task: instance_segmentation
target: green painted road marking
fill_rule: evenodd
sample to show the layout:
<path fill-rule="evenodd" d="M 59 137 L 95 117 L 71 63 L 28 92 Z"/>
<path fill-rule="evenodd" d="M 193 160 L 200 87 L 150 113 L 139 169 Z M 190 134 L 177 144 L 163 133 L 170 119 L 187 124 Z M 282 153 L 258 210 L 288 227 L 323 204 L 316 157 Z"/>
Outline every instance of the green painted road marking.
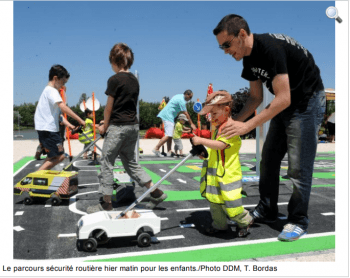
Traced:
<path fill-rule="evenodd" d="M 331 157 L 324 156 L 320 157 L 316 157 L 315 160 L 335 160 L 335 157 Z"/>
<path fill-rule="evenodd" d="M 333 184 L 323 184 L 321 185 L 312 185 L 312 188 L 327 187 L 335 187 L 335 185 Z"/>
<path fill-rule="evenodd" d="M 194 177 L 193 179 L 199 182 L 200 182 L 201 176 L 196 176 L 198 177 Z"/>
<path fill-rule="evenodd" d="M 201 170 L 202 169 L 196 170 L 192 169 L 186 166 L 181 166 L 175 171 L 182 173 L 189 173 L 200 172 Z M 174 168 L 176 166 L 169 166 L 170 169 Z"/>
<path fill-rule="evenodd" d="M 244 260 L 254 258 L 259 258 L 308 252 L 335 249 L 335 235 L 329 235 L 327 236 L 323 236 L 306 238 L 302 238 L 296 241 L 287 243 L 278 241 L 258 243 L 254 243 L 242 245 L 218 247 L 214 248 L 207 248 L 194 250 L 146 255 L 115 258 L 96 260 L 91 260 L 86 262 L 152 262 L 222 262 Z"/>
<path fill-rule="evenodd" d="M 335 172 L 317 172 L 315 173 L 314 171 L 313 176 L 315 178 L 330 179 L 335 179 Z"/>
<path fill-rule="evenodd" d="M 25 157 L 18 161 L 19 162 L 14 163 L 13 168 L 13 173 L 15 173 L 17 171 L 27 163 L 30 161 L 34 160 L 34 159 L 33 155 L 32 157 Z"/>
<path fill-rule="evenodd" d="M 148 175 L 149 174 L 154 184 L 158 182 L 162 177 L 161 177 L 152 171 L 144 167 L 142 167 L 145 171 Z M 165 180 L 160 184 L 169 185 L 171 185 L 171 183 Z"/>
<path fill-rule="evenodd" d="M 200 195 L 199 188 L 198 190 L 192 191 L 164 191 L 168 196 L 168 197 L 165 201 L 165 202 L 170 201 L 180 201 L 197 200 L 201 200 L 205 199 Z"/>
<path fill-rule="evenodd" d="M 161 160 L 157 161 L 139 161 L 140 166 L 141 165 L 152 164 L 177 164 L 181 162 L 183 160 Z M 187 160 L 186 163 L 199 163 L 203 162 L 203 161 L 199 159 L 195 159 L 193 160 Z M 119 161 L 114 164 L 119 166 L 123 164 Z"/>

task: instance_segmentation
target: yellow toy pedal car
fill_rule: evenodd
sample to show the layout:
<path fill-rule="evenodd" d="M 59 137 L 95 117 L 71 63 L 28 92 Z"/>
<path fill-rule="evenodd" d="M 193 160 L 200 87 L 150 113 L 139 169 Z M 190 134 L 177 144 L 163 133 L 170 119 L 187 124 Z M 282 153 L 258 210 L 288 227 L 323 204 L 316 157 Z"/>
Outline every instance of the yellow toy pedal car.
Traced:
<path fill-rule="evenodd" d="M 33 203 L 33 198 L 46 198 L 51 199 L 52 205 L 59 205 L 62 201 L 62 199 L 68 199 L 74 195 L 78 192 L 78 172 L 72 171 L 73 172 L 65 171 L 45 170 L 41 170 L 29 174 L 16 184 L 14 188 L 14 195 L 25 195 L 24 202 L 25 205 L 29 205 Z"/>

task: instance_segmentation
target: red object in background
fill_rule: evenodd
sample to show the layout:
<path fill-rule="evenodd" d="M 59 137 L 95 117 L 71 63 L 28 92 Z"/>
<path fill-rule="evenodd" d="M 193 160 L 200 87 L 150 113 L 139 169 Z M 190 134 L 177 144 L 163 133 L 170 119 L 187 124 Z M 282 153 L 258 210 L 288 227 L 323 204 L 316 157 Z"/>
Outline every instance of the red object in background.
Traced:
<path fill-rule="evenodd" d="M 193 133 L 197 136 L 199 136 L 203 138 L 207 138 L 210 139 L 210 131 L 208 130 L 198 130 L 198 129 Z M 181 137 L 182 138 L 186 139 L 187 138 L 192 138 L 194 135 L 191 133 L 183 133 Z"/>
<path fill-rule="evenodd" d="M 67 132 L 66 134 L 66 138 L 69 139 L 79 139 L 79 134 L 77 133 L 72 135 L 70 132 Z"/>
<path fill-rule="evenodd" d="M 145 139 L 149 139 L 156 138 L 160 139 L 165 136 L 164 131 L 161 130 L 161 129 L 153 127 L 152 127 L 148 129 L 144 137 Z"/>

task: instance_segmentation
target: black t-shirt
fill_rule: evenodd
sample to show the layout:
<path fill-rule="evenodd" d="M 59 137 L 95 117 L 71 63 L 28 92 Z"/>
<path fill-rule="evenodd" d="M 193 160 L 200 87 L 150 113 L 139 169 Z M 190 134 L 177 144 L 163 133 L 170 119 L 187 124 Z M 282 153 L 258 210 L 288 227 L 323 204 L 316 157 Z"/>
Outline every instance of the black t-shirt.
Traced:
<path fill-rule="evenodd" d="M 272 86 L 273 78 L 278 74 L 288 74 L 289 78 L 291 94 L 291 105 L 295 105 L 309 99 L 313 92 L 324 89 L 323 83 L 320 75 L 320 71 L 315 62 L 311 53 L 295 40 L 288 36 L 281 34 L 270 34 L 253 34 L 254 40 L 251 55 L 243 58 L 243 66 L 242 77 L 249 81 L 261 80 L 272 94 L 274 94 Z"/>
<path fill-rule="evenodd" d="M 139 84 L 137 79 L 132 73 L 128 72 L 120 72 L 114 75 L 109 78 L 107 85 L 106 95 L 111 95 L 114 99 L 113 108 L 110 120 L 110 125 L 129 125 L 138 124 L 137 113 L 137 104 L 139 93 Z"/>

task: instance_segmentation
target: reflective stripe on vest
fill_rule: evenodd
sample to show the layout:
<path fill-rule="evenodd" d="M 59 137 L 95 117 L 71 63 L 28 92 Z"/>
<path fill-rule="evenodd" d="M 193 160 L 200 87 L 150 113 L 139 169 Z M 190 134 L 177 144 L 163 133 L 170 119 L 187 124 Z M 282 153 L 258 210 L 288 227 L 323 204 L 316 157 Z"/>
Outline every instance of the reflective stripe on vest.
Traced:
<path fill-rule="evenodd" d="M 90 139 L 87 139 L 83 134 L 79 134 L 79 141 L 84 144 L 88 144 L 92 142 L 93 140 L 93 129 L 90 129 L 84 132 L 83 130 L 84 134 Z"/>

